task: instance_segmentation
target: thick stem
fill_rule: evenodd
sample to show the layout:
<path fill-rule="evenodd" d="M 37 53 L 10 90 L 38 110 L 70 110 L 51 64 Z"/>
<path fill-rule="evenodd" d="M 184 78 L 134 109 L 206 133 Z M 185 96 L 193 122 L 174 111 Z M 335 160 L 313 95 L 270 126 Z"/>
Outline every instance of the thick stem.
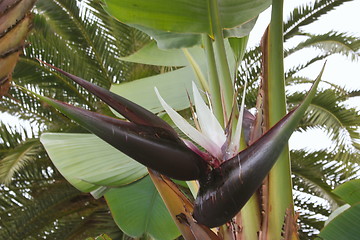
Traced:
<path fill-rule="evenodd" d="M 216 117 L 221 125 L 224 127 L 225 124 L 223 114 L 221 96 L 220 91 L 220 87 L 218 73 L 216 66 L 216 64 L 213 46 L 212 39 L 211 41 L 210 37 L 206 34 L 203 35 L 203 40 L 207 62 L 208 71 L 209 77 L 209 84 L 211 101 L 213 112 Z"/>
<path fill-rule="evenodd" d="M 233 99 L 234 91 L 234 87 L 229 68 L 229 65 L 227 61 L 226 53 L 225 49 L 223 33 L 222 29 L 219 15 L 218 0 L 209 0 L 210 19 L 212 28 L 212 32 L 215 40 L 214 47 L 215 52 L 217 59 L 217 63 L 219 74 L 219 78 L 221 93 L 222 98 L 223 110 L 225 121 L 227 121 L 229 117 L 232 110 Z M 236 111 L 239 109 L 235 106 Z"/>
<path fill-rule="evenodd" d="M 237 239 L 242 239 L 246 240 L 257 239 L 258 237 L 258 233 L 260 229 L 260 219 L 259 202 L 257 199 L 258 197 L 256 192 L 249 200 L 246 204 L 242 209 L 241 212 L 236 218 L 236 222 L 242 223 L 241 224 L 241 231 Z M 241 219 L 237 220 L 239 217 Z"/>
<path fill-rule="evenodd" d="M 268 35 L 268 39 L 266 48 L 268 52 L 266 57 L 267 65 L 266 73 L 268 78 L 267 80 L 268 86 L 268 106 L 269 112 L 268 119 L 269 127 L 275 125 L 286 113 L 285 83 L 284 76 L 283 49 L 283 0 L 273 0 L 272 7 L 272 15 Z M 266 239 L 280 239 L 285 217 L 286 210 L 293 205 L 292 194 L 292 188 L 290 164 L 289 150 L 286 146 L 273 168 L 270 172 L 268 182 L 269 190 L 267 212 L 265 217 L 267 217 Z"/>

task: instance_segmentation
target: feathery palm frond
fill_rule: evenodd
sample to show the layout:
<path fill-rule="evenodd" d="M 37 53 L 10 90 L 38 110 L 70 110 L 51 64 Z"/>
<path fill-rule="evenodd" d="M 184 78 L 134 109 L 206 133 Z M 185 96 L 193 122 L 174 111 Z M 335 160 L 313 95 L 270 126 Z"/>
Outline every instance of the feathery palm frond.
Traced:
<path fill-rule="evenodd" d="M 302 35 L 309 37 L 304 41 L 300 43 L 296 46 L 290 49 L 286 49 L 285 56 L 288 56 L 293 53 L 305 48 L 313 47 L 322 50 L 323 54 L 329 55 L 332 54 L 342 54 L 354 61 L 357 60 L 360 55 L 359 48 L 360 50 L 360 39 L 356 37 L 349 36 L 343 33 L 339 33 L 333 31 L 323 34 L 318 35 L 308 34 Z"/>
<path fill-rule="evenodd" d="M 28 39 L 29 45 L 22 56 L 14 74 L 14 80 L 17 84 L 33 90 L 43 95 L 56 98 L 60 100 L 80 105 L 85 108 L 95 110 L 98 104 L 97 99 L 82 89 L 75 86 L 72 82 L 38 63 L 37 58 L 55 65 L 104 87 L 109 88 L 112 83 L 128 80 L 138 76 L 145 76 L 152 75 L 158 72 L 158 68 L 151 66 L 140 66 L 136 64 L 121 62 L 117 59 L 121 56 L 128 55 L 142 46 L 150 40 L 148 36 L 113 19 L 101 7 L 98 0 L 88 1 L 56 0 L 56 1 L 38 0 L 35 9 L 34 25 L 32 34 Z M 41 105 L 19 90 L 13 89 L 11 93 L 12 98 L 6 98 L 0 105 L 0 109 L 11 114 L 16 114 L 19 118 L 29 119 L 46 120 L 52 116 L 45 113 Z M 29 111 L 20 111 L 18 102 L 27 106 Z M 37 112 L 43 116 L 34 116 Z"/>
<path fill-rule="evenodd" d="M 299 212 L 300 226 L 300 233 L 301 239 L 313 239 L 315 236 L 323 226 L 326 219 L 335 208 L 345 203 L 343 203 L 336 195 L 331 192 L 335 187 L 349 180 L 357 178 L 357 175 L 360 169 L 359 165 L 355 164 L 343 164 L 345 163 L 337 160 L 337 155 L 325 150 L 309 153 L 308 151 L 300 150 L 296 151 L 291 151 L 291 155 L 293 178 L 295 203 L 297 212 Z M 347 168 L 346 172 L 343 168 Z"/>
<path fill-rule="evenodd" d="M 61 237 L 56 239 L 83 239 L 88 236 L 97 235 L 106 231 L 111 235 L 117 236 L 121 233 L 116 226 L 108 212 L 108 209 L 104 201 L 96 200 L 90 195 L 82 193 L 70 185 L 56 170 L 53 166 L 49 165 L 49 160 L 44 151 L 38 158 L 36 162 L 32 162 L 14 174 L 12 182 L 8 186 L 0 185 L 0 201 L 1 205 L 0 218 L 2 228 L 0 230 L 0 238 L 13 239 L 26 239 L 30 238 L 35 239 L 56 236 Z"/>
<path fill-rule="evenodd" d="M 318 0 L 313 3 L 306 4 L 298 7 L 294 9 L 284 24 L 284 37 L 285 41 L 294 36 L 300 33 L 300 27 L 308 25 L 314 22 L 320 18 L 323 15 L 327 14 L 328 12 L 333 10 L 344 3 L 352 1 L 353 0 Z"/>
<path fill-rule="evenodd" d="M 360 125 L 360 113 L 353 108 L 341 106 L 339 99 L 339 93 L 331 89 L 327 89 L 319 93 L 314 99 L 307 112 L 306 116 L 301 123 L 299 127 L 301 130 L 305 130 L 311 127 L 320 127 L 324 129 L 335 144 L 334 148 L 336 149 L 340 146 L 353 146 L 349 150 L 359 150 L 356 143 L 360 137 L 360 134 L 357 129 Z M 295 93 L 289 97 L 289 102 L 294 103 L 303 98 L 303 94 Z"/>
<path fill-rule="evenodd" d="M 0 160 L 0 182 L 7 183 L 11 182 L 12 175 L 17 171 L 23 167 L 28 162 L 36 160 L 38 156 L 39 151 L 41 151 L 41 145 L 38 139 L 28 139 L 20 144 L 20 145 L 6 153 Z"/>

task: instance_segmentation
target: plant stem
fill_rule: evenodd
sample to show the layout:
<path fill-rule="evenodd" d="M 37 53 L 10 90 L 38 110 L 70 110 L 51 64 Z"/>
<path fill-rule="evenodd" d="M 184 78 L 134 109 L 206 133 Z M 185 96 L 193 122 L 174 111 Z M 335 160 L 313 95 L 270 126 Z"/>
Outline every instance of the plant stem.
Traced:
<path fill-rule="evenodd" d="M 249 240 L 258 238 L 258 233 L 260 229 L 260 224 L 261 214 L 259 210 L 259 205 L 258 196 L 256 192 L 249 200 L 243 208 L 242 208 L 240 216 L 241 218 L 241 226 L 242 228 L 241 235 L 240 239 Z"/>
<path fill-rule="evenodd" d="M 209 0 L 210 18 L 212 28 L 212 32 L 215 42 L 214 46 L 215 54 L 217 58 L 217 63 L 219 74 L 219 80 L 222 100 L 224 119 L 227 122 L 228 119 L 232 110 L 234 90 L 233 82 L 231 76 L 225 50 L 223 33 L 219 15 L 218 0 Z M 237 107 L 233 108 L 237 111 L 238 109 Z"/>
<path fill-rule="evenodd" d="M 225 125 L 223 114 L 221 97 L 218 73 L 216 66 L 216 64 L 213 46 L 212 40 L 210 38 L 207 34 L 203 34 L 203 43 L 204 45 L 207 62 L 208 71 L 209 77 L 209 82 L 210 96 L 212 108 L 214 114 L 218 120 L 220 124 L 224 127 Z"/>
<path fill-rule="evenodd" d="M 267 59 L 266 60 L 268 64 L 267 71 L 268 81 L 268 106 L 269 112 L 268 119 L 269 127 L 275 125 L 286 113 L 285 81 L 284 76 L 283 49 L 283 0 L 273 0 L 271 21 L 268 34 L 268 40 L 266 48 L 268 49 Z M 287 145 L 269 174 L 269 180 L 268 184 L 269 188 L 269 193 L 268 197 L 269 202 L 268 211 L 265 216 L 268 218 L 268 224 L 266 236 L 266 239 L 280 239 L 285 216 L 286 209 L 292 206 L 292 188 L 289 150 Z"/>

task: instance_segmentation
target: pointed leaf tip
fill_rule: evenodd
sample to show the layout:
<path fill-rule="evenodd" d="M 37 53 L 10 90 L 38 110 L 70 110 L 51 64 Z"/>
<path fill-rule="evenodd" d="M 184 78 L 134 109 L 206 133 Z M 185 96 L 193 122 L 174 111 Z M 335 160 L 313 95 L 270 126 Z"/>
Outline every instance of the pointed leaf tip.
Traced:
<path fill-rule="evenodd" d="M 66 76 L 86 89 L 98 97 L 106 103 L 116 111 L 121 114 L 130 121 L 134 123 L 143 125 L 148 126 L 161 128 L 165 129 L 170 133 L 176 138 L 178 138 L 176 132 L 163 120 L 151 112 L 135 103 L 132 102 L 125 98 L 113 93 L 106 89 L 100 87 L 85 80 L 81 78 L 64 71 L 56 67 L 42 61 L 38 59 L 38 61 Z"/>

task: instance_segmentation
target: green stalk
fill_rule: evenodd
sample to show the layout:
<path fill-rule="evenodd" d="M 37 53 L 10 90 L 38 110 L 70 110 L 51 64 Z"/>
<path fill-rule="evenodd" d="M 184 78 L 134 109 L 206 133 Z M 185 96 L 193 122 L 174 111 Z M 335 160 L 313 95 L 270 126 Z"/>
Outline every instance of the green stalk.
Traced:
<path fill-rule="evenodd" d="M 267 60 L 268 92 L 268 107 L 269 111 L 268 120 L 270 127 L 280 120 L 286 113 L 285 81 L 284 76 L 283 49 L 283 0 L 273 0 L 271 21 L 268 34 L 268 42 L 266 47 L 268 51 L 266 62 Z M 266 216 L 268 225 L 265 232 L 266 239 L 280 239 L 285 216 L 286 209 L 292 206 L 293 201 L 292 196 L 292 188 L 290 164 L 289 150 L 286 146 L 284 150 L 269 174 L 268 190 L 269 192 L 268 199 L 269 204 L 267 208 Z"/>
<path fill-rule="evenodd" d="M 222 29 L 219 15 L 218 0 L 209 0 L 210 20 L 212 28 L 212 32 L 215 40 L 214 48 L 216 56 L 218 61 L 217 63 L 219 74 L 219 78 L 222 100 L 223 108 L 223 112 L 225 117 L 225 121 L 227 121 L 229 117 L 232 110 L 233 99 L 234 91 L 233 81 L 232 81 L 228 63 L 225 50 L 223 33 Z M 234 109 L 239 110 L 236 106 Z M 237 113 L 234 114 L 237 115 Z"/>
<path fill-rule="evenodd" d="M 260 230 L 261 222 L 261 213 L 260 209 L 261 207 L 259 201 L 259 196 L 258 192 L 255 192 L 249 200 L 241 210 L 235 218 L 238 224 L 240 223 L 236 219 L 240 218 L 241 227 L 242 227 L 241 235 L 240 239 L 249 240 L 254 239 L 258 239 L 258 234 Z M 244 134 L 243 132 L 240 141 L 240 151 L 244 150 L 247 146 L 245 140 Z"/>
<path fill-rule="evenodd" d="M 223 114 L 221 97 L 219 81 L 218 72 L 216 67 L 216 63 L 213 46 L 212 41 L 208 35 L 204 33 L 203 38 L 203 40 L 205 51 L 207 61 L 207 65 L 209 77 L 209 83 L 210 95 L 213 112 L 216 117 L 221 125 L 224 127 L 225 124 Z"/>
<path fill-rule="evenodd" d="M 243 208 L 242 208 L 240 216 L 241 218 L 241 222 L 242 232 L 241 239 L 248 240 L 254 239 L 258 239 L 258 233 L 260 229 L 260 224 L 261 214 L 259 210 L 259 203 L 257 193 L 255 193 L 249 200 Z"/>

